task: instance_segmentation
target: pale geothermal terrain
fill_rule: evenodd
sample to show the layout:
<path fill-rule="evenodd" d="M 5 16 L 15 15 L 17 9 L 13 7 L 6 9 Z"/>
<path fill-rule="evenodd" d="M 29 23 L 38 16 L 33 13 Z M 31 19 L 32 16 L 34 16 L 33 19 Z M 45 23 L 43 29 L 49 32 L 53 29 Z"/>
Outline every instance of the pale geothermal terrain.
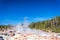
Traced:
<path fill-rule="evenodd" d="M 57 36 L 57 33 L 49 32 L 45 32 L 41 30 L 31 29 L 28 27 L 29 23 L 28 22 L 22 22 L 24 23 L 19 23 L 19 24 L 15 26 L 17 27 L 15 27 L 11 30 L 7 30 L 6 34 L 7 32 L 7 35 L 1 34 L 3 35 L 0 35 L 1 36 L 2 36 L 4 40 L 60 40 L 60 36 Z"/>

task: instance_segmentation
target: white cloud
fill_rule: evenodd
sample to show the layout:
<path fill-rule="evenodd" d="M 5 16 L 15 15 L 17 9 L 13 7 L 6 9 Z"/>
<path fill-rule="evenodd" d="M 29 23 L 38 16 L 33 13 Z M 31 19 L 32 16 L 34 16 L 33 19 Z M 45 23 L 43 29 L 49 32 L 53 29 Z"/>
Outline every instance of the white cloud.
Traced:
<path fill-rule="evenodd" d="M 25 16 L 23 19 L 23 22 L 30 22 L 28 23 L 33 22 L 35 22 L 47 20 L 47 18 L 43 18 L 39 17 L 33 18 Z"/>
<path fill-rule="evenodd" d="M 32 20 L 36 21 L 43 21 L 47 19 L 44 18 L 37 17 Z"/>
<path fill-rule="evenodd" d="M 29 17 L 26 16 L 22 19 L 27 20 L 28 20 Z"/>

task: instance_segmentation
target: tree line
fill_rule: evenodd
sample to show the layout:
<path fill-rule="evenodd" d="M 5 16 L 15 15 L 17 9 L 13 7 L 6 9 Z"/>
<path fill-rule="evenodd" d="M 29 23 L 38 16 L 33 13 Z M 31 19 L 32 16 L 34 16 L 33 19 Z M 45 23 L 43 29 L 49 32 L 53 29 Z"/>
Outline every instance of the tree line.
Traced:
<path fill-rule="evenodd" d="M 60 16 L 55 16 L 57 17 L 54 17 L 48 20 L 37 22 L 33 22 L 28 26 L 32 29 L 34 29 L 41 30 L 49 32 L 49 31 L 53 32 L 60 33 Z"/>
<path fill-rule="evenodd" d="M 11 29 L 13 26 L 9 24 L 10 25 L 0 25 L 0 31 L 5 31 L 3 30 Z"/>

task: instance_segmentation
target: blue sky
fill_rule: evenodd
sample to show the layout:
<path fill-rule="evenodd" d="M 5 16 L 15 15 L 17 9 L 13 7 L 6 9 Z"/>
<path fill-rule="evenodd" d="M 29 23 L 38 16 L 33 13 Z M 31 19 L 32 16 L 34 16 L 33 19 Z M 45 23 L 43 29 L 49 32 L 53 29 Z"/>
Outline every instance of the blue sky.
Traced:
<path fill-rule="evenodd" d="M 29 17 L 27 18 L 31 21 L 38 21 L 38 20 L 43 19 L 41 20 L 46 19 L 48 19 L 55 16 L 60 16 L 60 0 L 0 0 L 0 25 L 3 24 L 17 24 L 18 22 L 22 22 L 26 16 L 27 17 Z M 39 18 L 40 18 L 41 19 L 39 19 Z M 35 20 L 35 19 L 36 19 L 36 20 Z"/>

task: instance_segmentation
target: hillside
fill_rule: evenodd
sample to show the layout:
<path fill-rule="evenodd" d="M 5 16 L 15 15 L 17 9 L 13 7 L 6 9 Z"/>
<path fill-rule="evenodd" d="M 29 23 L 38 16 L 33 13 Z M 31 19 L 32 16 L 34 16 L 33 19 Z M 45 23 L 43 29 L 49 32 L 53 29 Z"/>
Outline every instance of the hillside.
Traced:
<path fill-rule="evenodd" d="M 29 25 L 30 28 L 40 30 L 48 31 L 49 33 L 49 31 L 54 32 L 60 33 L 60 16 L 57 16 L 53 18 L 52 19 L 39 22 L 34 22 Z"/>

